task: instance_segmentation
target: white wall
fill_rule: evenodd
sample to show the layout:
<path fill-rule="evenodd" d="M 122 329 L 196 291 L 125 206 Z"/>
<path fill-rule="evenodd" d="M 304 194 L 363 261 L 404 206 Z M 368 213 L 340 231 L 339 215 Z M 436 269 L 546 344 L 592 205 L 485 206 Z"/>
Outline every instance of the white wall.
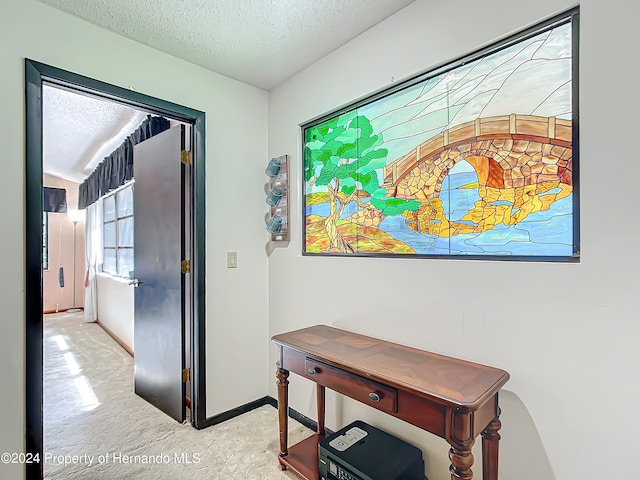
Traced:
<path fill-rule="evenodd" d="M 216 74 L 116 35 L 32 0 L 2 3 L 0 18 L 0 104 L 3 113 L 0 117 L 0 143 L 2 147 L 0 186 L 0 199 L 7 208 L 0 243 L 0 261 L 4 273 L 0 279 L 0 303 L 4 309 L 0 325 L 0 375 L 3 385 L 0 396 L 0 452 L 21 452 L 24 444 L 24 382 L 20 373 L 24 371 L 24 175 L 25 142 L 24 61 L 25 57 L 206 112 L 207 208 L 206 288 L 207 326 L 207 415 L 212 415 L 263 396 L 268 388 L 267 295 L 268 260 L 264 252 L 264 165 L 267 159 L 267 92 Z M 239 266 L 234 270 L 226 270 L 225 251 L 238 250 Z M 0 477 L 19 478 L 21 467 L 0 465 Z"/>
<path fill-rule="evenodd" d="M 639 264 L 635 244 L 640 232 L 635 214 L 640 163 L 636 161 L 637 114 L 640 97 L 637 86 L 637 8 L 633 2 L 584 0 L 581 6 L 580 79 L 580 177 L 582 256 L 579 264 L 478 261 L 302 257 L 300 215 L 292 215 L 292 240 L 288 249 L 275 249 L 269 264 L 270 335 L 321 323 L 503 368 L 512 375 L 501 396 L 502 414 L 501 478 L 505 480 L 565 480 L 633 477 L 640 414 L 636 404 L 640 395 L 639 300 L 637 275 Z M 439 0 L 419 0 L 269 92 L 269 157 L 286 153 L 292 155 L 292 212 L 300 212 L 301 192 L 300 124 L 390 84 L 466 54 L 490 42 L 574 6 L 574 0 L 541 0 L 536 2 Z M 420 445 L 425 450 L 430 480 L 449 480 L 446 442 L 372 410 L 331 394 L 328 398 L 329 427 L 338 428 L 359 417 L 382 426 Z M 290 406 L 315 419 L 315 395 L 311 382 L 290 377 Z M 270 346 L 271 379 L 275 379 L 275 346 Z M 479 455 L 476 451 L 476 476 L 480 477 Z M 270 382 L 270 395 L 276 396 L 275 381 Z"/>
<path fill-rule="evenodd" d="M 102 273 L 96 273 L 97 288 L 98 320 L 130 348 L 134 351 L 134 287 L 129 284 L 129 279 L 121 278 Z"/>

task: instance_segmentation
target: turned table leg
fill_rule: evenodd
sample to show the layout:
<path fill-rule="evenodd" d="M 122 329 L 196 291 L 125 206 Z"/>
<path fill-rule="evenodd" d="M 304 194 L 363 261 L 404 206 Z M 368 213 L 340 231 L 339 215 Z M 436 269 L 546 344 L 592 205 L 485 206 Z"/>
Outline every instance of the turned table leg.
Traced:
<path fill-rule="evenodd" d="M 465 480 L 473 480 L 473 473 L 471 468 L 474 462 L 474 458 L 472 452 L 473 440 L 470 444 L 451 444 L 451 448 L 449 452 L 449 457 L 451 462 L 450 471 L 452 480 L 462 479 Z"/>
<path fill-rule="evenodd" d="M 449 458 L 451 462 L 450 470 L 451 480 L 472 480 L 473 476 L 472 467 L 474 463 L 474 459 L 472 450 L 475 440 L 473 433 L 473 425 L 472 414 L 468 412 L 460 412 L 457 408 L 456 411 L 450 413 L 450 430 L 446 438 L 451 447 L 449 453 Z"/>
<path fill-rule="evenodd" d="M 284 457 L 288 455 L 288 382 L 289 371 L 279 367 L 276 374 L 277 380 L 278 406 L 279 430 L 279 443 L 280 451 L 279 456 Z M 286 470 L 286 466 L 280 462 L 280 466 L 282 470 Z"/>
<path fill-rule="evenodd" d="M 498 480 L 498 462 L 499 444 L 500 436 L 498 432 L 501 427 L 501 422 L 499 418 L 500 413 L 500 409 L 498 409 L 498 416 L 496 416 L 482 432 L 483 471 L 483 480 Z"/>
<path fill-rule="evenodd" d="M 319 384 L 315 384 L 317 385 L 317 435 L 325 435 L 325 387 Z"/>

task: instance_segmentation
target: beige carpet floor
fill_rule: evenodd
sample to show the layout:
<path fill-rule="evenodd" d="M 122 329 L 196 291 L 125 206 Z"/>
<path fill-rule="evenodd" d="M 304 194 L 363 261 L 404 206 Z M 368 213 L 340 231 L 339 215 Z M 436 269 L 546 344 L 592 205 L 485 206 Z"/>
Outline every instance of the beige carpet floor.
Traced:
<path fill-rule="evenodd" d="M 74 314 L 61 313 L 45 315 L 44 422 L 45 478 L 53 480 L 154 479 L 173 479 L 277 480 L 298 478 L 293 473 L 280 471 L 277 460 L 278 442 L 277 409 L 267 405 L 215 426 L 200 430 L 176 422 L 133 393 L 133 359 L 96 324 L 83 322 L 81 312 Z M 290 444 L 307 437 L 312 431 L 290 419 Z"/>

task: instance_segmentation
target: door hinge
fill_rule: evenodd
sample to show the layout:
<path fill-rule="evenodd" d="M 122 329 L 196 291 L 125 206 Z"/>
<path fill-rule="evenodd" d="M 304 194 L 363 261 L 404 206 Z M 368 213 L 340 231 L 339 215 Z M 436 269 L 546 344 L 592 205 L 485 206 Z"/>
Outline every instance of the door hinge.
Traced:
<path fill-rule="evenodd" d="M 188 368 L 182 370 L 182 382 L 185 383 L 191 380 L 191 370 Z"/>
<path fill-rule="evenodd" d="M 190 260 L 183 260 L 181 263 L 181 269 L 183 274 L 187 273 L 191 273 L 191 264 Z"/>
<path fill-rule="evenodd" d="M 182 164 L 189 165 L 193 164 L 192 163 L 192 152 L 183 150 L 182 152 L 181 150 L 181 160 Z"/>

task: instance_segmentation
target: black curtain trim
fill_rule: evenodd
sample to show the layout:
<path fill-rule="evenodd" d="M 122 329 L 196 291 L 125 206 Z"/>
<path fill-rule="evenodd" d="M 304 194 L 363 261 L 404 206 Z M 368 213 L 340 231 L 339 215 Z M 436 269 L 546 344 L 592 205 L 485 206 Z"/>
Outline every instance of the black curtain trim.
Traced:
<path fill-rule="evenodd" d="M 111 191 L 123 185 L 134 177 L 133 165 L 133 146 L 170 128 L 169 120 L 163 117 L 149 115 L 136 130 L 125 139 L 122 144 L 102 161 L 94 170 L 79 186 L 78 209 L 84 209 Z"/>

